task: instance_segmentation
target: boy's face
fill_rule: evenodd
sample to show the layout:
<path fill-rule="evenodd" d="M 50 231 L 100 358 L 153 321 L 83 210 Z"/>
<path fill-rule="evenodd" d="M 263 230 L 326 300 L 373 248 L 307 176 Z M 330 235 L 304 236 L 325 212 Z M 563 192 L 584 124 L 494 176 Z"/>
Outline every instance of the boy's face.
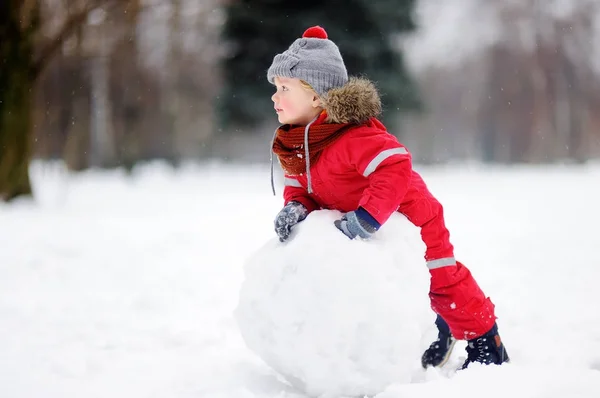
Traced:
<path fill-rule="evenodd" d="M 276 93 L 270 98 L 273 100 L 275 109 L 277 113 L 280 124 L 289 124 L 306 125 L 321 112 L 320 101 L 316 93 L 305 88 L 301 84 L 299 79 L 293 78 L 275 77 Z"/>

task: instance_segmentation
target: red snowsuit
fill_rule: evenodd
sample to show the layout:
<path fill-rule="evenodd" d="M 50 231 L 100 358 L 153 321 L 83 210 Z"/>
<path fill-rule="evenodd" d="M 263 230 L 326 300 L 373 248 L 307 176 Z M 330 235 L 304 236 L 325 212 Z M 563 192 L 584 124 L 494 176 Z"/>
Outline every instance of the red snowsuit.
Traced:
<path fill-rule="evenodd" d="M 495 321 L 494 306 L 490 299 L 486 297 L 466 267 L 454 258 L 453 247 L 449 239 L 449 233 L 445 225 L 442 206 L 430 192 L 421 176 L 413 170 L 410 153 L 374 116 L 364 123 L 350 129 L 330 146 L 324 149 L 318 161 L 310 169 L 312 194 L 308 192 L 307 174 L 285 177 L 284 199 L 286 204 L 291 201 L 297 201 L 303 204 L 309 212 L 320 208 L 331 209 L 347 212 L 355 210 L 361 205 L 381 224 L 385 223 L 392 213 L 397 211 L 405 215 L 412 223 L 421 228 L 421 236 L 427 248 L 425 256 L 431 277 L 429 294 L 432 309 L 447 322 L 454 337 L 458 339 L 471 339 L 482 335 L 491 329 Z M 323 123 L 327 114 L 323 114 L 313 124 Z"/>

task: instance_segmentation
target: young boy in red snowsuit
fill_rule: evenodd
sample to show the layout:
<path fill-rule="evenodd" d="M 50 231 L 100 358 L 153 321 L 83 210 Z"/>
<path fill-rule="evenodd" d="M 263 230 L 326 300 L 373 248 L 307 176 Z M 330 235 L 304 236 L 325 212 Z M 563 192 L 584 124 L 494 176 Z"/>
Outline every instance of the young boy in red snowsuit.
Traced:
<path fill-rule="evenodd" d="M 509 359 L 498 333 L 493 303 L 484 294 L 467 268 L 455 259 L 444 220 L 443 207 L 430 192 L 420 175 L 413 170 L 410 153 L 385 127 L 377 118 L 381 110 L 380 98 L 374 85 L 367 79 L 349 78 L 340 51 L 321 27 L 311 27 L 283 53 L 276 55 L 268 72 L 268 80 L 277 87 L 272 99 L 281 127 L 275 132 L 272 147 L 285 173 L 284 206 L 275 219 L 275 230 L 282 242 L 288 239 L 292 228 L 312 211 L 320 208 L 335 209 L 345 213 L 334 225 L 349 238 L 369 239 L 397 210 L 419 228 L 426 247 L 425 259 L 431 276 L 430 293 L 431 307 L 437 315 L 438 338 L 424 353 L 422 359 L 422 367 L 441 366 L 447 361 L 456 339 L 468 340 L 465 368 L 471 363 L 500 364 Z"/>

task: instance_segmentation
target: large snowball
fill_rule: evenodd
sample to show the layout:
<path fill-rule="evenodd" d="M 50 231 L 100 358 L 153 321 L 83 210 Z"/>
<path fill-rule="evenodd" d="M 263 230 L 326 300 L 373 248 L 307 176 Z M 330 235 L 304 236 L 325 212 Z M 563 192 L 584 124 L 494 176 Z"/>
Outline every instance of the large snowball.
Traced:
<path fill-rule="evenodd" d="M 250 257 L 245 266 L 245 280 L 242 286 L 235 316 L 247 346 L 296 387 L 313 396 L 357 396 L 378 394 L 393 382 L 409 382 L 419 367 L 423 348 L 422 333 L 434 320 L 428 301 L 429 275 L 423 258 L 424 248 L 418 229 L 400 214 L 394 214 L 371 241 L 350 240 L 334 227 L 333 222 L 341 214 L 334 211 L 316 211 L 297 226 L 289 242 L 281 243 L 275 238 Z"/>

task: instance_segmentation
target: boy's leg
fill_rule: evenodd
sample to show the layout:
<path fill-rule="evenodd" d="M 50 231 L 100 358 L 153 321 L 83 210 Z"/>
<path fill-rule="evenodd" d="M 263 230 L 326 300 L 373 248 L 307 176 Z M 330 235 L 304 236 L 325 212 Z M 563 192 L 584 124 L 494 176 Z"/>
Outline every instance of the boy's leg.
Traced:
<path fill-rule="evenodd" d="M 430 296 L 432 309 L 439 315 L 436 324 L 441 334 L 448 329 L 455 338 L 468 340 L 467 350 L 467 358 L 462 368 L 466 369 L 470 363 L 501 364 L 510 360 L 499 335 L 493 303 L 483 292 L 468 269 L 462 263 L 455 261 L 452 253 L 453 249 L 449 241 L 449 234 L 444 224 L 443 214 L 440 210 L 439 216 L 432 219 L 422 229 L 423 237 L 427 246 L 427 264 L 431 275 Z M 436 366 L 433 361 L 427 362 L 423 359 L 423 366 Z M 441 364 L 445 363 L 451 352 L 451 345 L 445 358 Z M 432 350 L 430 345 L 423 358 Z M 445 347 L 439 344 L 432 344 L 433 347 Z"/>
<path fill-rule="evenodd" d="M 428 215 L 414 224 L 421 227 L 421 235 L 427 249 L 425 256 L 431 277 L 429 294 L 432 309 L 447 323 L 453 336 L 457 339 L 471 339 L 483 335 L 493 327 L 495 320 L 494 306 L 490 299 L 486 297 L 471 274 L 468 268 L 454 259 L 454 249 L 450 241 L 450 235 L 444 221 L 443 208 L 436 200 L 433 205 L 420 213 Z"/>
<path fill-rule="evenodd" d="M 432 309 L 439 316 L 436 322 L 440 334 L 444 339 L 446 327 L 450 332 L 450 337 L 468 340 L 467 352 L 468 358 L 463 367 L 473 362 L 488 363 L 502 363 L 508 361 L 508 357 L 498 334 L 493 304 L 480 288 L 467 267 L 455 260 L 449 232 L 445 225 L 442 205 L 432 197 L 425 201 L 415 203 L 398 210 L 404 213 L 416 226 L 421 227 L 421 236 L 427 248 L 425 256 L 431 277 L 429 294 Z M 438 335 L 438 340 L 434 341 L 422 358 L 423 366 L 439 366 L 439 353 L 447 354 L 449 344 L 444 345 Z M 435 356 L 429 355 L 433 347 Z"/>
<path fill-rule="evenodd" d="M 496 319 L 494 311 L 494 305 L 489 298 L 485 296 L 468 269 L 460 261 L 453 265 L 430 269 L 431 278 L 429 295 L 432 309 L 443 318 L 448 325 L 451 333 L 455 338 L 469 340 L 483 335 L 493 327 Z"/>
<path fill-rule="evenodd" d="M 501 364 L 510 360 L 498 331 L 495 319 L 494 306 L 490 299 L 485 296 L 466 267 L 457 261 L 456 266 L 447 266 L 432 270 L 430 295 L 432 308 L 439 315 L 436 324 L 441 333 L 445 329 L 446 324 L 452 335 L 459 339 L 469 340 L 466 349 L 468 357 L 461 368 L 465 369 L 472 363 L 495 364 Z M 422 360 L 424 367 L 430 366 L 439 366 Z M 430 351 L 431 347 L 425 352 L 424 357 Z"/>
<path fill-rule="evenodd" d="M 451 335 L 450 330 L 448 324 L 444 320 L 438 313 L 436 316 L 435 324 L 438 330 L 439 335 L 440 334 L 447 335 Z"/>

